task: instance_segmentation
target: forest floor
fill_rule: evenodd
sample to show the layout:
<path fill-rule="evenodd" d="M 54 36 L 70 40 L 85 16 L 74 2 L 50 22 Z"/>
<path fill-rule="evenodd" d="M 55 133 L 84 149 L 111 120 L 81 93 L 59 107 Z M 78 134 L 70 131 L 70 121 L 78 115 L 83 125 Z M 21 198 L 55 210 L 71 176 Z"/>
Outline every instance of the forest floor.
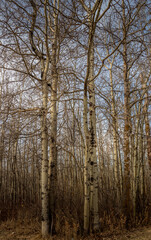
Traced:
<path fill-rule="evenodd" d="M 40 223 L 37 221 L 32 222 L 32 221 L 27 222 L 15 221 L 5 221 L 7 222 L 2 222 L 0 225 L 0 239 L 5 240 L 42 240 L 42 238 L 40 232 Z M 147 226 L 149 227 L 140 227 L 136 229 L 133 229 L 130 231 L 123 230 L 122 232 L 105 232 L 100 234 L 96 236 L 91 236 L 87 238 L 77 237 L 78 236 L 74 237 L 68 235 L 63 237 L 61 235 L 59 238 L 59 236 L 51 238 L 47 238 L 47 239 L 58 240 L 87 240 L 126 240 L 130 239 L 137 240 L 151 240 L 151 227 Z"/>

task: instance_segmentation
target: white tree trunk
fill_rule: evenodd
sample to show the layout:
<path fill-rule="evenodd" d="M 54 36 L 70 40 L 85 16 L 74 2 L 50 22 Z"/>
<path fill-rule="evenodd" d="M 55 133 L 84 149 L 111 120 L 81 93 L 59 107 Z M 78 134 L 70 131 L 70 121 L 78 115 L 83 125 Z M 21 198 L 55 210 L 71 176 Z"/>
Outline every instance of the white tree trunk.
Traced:
<path fill-rule="evenodd" d="M 41 115 L 41 133 L 42 141 L 42 163 L 41 182 L 41 192 L 42 210 L 42 236 L 47 236 L 49 232 L 49 214 L 48 209 L 49 211 L 48 198 L 48 142 L 47 123 L 47 100 L 48 96 L 47 91 L 47 83 L 45 79 L 43 79 L 42 82 L 42 95 L 43 105 Z"/>
<path fill-rule="evenodd" d="M 49 167 L 49 194 L 50 214 L 50 226 L 51 233 L 52 235 L 55 231 L 55 205 L 56 200 L 55 199 L 57 183 L 57 145 L 56 147 L 57 141 L 57 86 L 58 82 L 57 61 L 57 56 L 58 58 L 57 52 L 57 48 L 58 28 L 58 18 L 59 0 L 57 3 L 57 7 L 56 5 L 56 1 L 54 1 L 54 15 L 53 13 L 54 19 L 54 29 L 52 45 L 52 49 L 51 68 L 51 74 L 52 78 L 51 87 L 51 105 L 50 112 L 51 116 L 50 123 L 50 146 Z"/>
<path fill-rule="evenodd" d="M 90 131 L 89 129 L 90 135 L 90 145 L 89 150 L 90 178 L 90 211 L 92 219 L 92 227 L 93 231 L 98 231 L 99 229 L 99 222 L 98 203 L 98 169 L 96 151 L 97 144 L 96 133 L 96 122 L 95 103 L 95 86 L 93 78 L 94 78 L 94 48 L 93 43 L 91 48 L 90 55 L 90 66 L 89 81 L 88 85 L 89 89 L 89 109 L 90 117 L 89 115 L 90 127 L 89 125 Z"/>

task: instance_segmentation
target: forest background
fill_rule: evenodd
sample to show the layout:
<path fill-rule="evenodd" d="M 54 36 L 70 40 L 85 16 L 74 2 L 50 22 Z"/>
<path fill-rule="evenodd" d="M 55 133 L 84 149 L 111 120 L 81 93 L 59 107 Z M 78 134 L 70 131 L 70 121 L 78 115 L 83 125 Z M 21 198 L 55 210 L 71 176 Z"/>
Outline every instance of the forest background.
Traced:
<path fill-rule="evenodd" d="M 32 213 L 42 221 L 42 236 L 58 233 L 67 227 L 77 234 L 88 234 L 106 229 L 110 224 L 122 228 L 129 228 L 138 224 L 148 223 L 150 219 L 151 195 L 151 163 L 150 102 L 151 50 L 150 39 L 151 21 L 150 17 L 151 3 L 147 0 L 110 0 L 106 1 L 100 0 L 91 1 L 77 0 L 23 0 L 1 0 L 0 5 L 0 109 L 1 113 L 0 122 L 0 202 L 1 220 L 19 216 L 20 211 L 26 212 L 30 209 Z"/>

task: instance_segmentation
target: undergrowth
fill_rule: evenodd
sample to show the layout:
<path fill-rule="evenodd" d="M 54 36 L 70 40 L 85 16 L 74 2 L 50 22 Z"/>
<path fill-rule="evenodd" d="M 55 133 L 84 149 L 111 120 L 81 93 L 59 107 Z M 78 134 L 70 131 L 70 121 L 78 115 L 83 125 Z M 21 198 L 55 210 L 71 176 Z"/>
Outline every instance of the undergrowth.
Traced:
<path fill-rule="evenodd" d="M 25 235 L 30 235 L 30 240 L 42 239 L 41 233 L 40 212 L 40 207 L 34 206 L 21 206 L 17 209 L 8 209 L 5 205 L 5 208 L 1 209 L 1 227 L 7 231 L 11 231 L 14 232 L 14 236 L 18 234 Z M 56 236 L 50 237 L 45 239 L 60 239 L 69 240 L 88 239 L 83 236 L 82 214 L 81 212 L 81 216 L 76 216 L 71 213 L 68 209 L 64 209 L 64 211 L 59 209 L 56 214 Z M 96 234 L 90 233 L 90 239 L 97 239 L 97 236 L 110 236 L 115 234 L 119 234 L 124 231 L 126 231 L 125 227 L 126 219 L 123 215 L 118 213 L 114 210 L 111 210 L 110 213 L 105 211 L 102 214 L 100 218 L 100 232 Z M 135 220 L 131 218 L 131 224 L 130 228 L 142 226 L 150 224 L 150 218 L 149 209 L 145 208 L 143 216 L 138 216 Z M 11 238 L 14 239 L 16 238 Z"/>

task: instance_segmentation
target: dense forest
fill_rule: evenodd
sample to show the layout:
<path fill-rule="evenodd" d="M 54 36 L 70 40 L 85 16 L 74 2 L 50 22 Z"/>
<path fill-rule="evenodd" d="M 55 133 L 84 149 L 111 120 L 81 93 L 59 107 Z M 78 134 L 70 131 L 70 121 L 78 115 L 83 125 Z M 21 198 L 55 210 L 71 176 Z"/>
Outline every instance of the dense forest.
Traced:
<path fill-rule="evenodd" d="M 151 5 L 150 0 L 17 0 L 0 0 L 0 7 L 0 203 L 1 221 L 17 216 L 22 210 L 22 218 L 29 209 L 41 222 L 42 236 L 53 235 L 70 228 L 74 234 L 86 235 L 102 231 L 111 224 L 115 227 L 130 228 L 150 221 L 151 203 L 151 133 L 150 129 L 151 113 L 151 18 L 150 19 Z"/>

